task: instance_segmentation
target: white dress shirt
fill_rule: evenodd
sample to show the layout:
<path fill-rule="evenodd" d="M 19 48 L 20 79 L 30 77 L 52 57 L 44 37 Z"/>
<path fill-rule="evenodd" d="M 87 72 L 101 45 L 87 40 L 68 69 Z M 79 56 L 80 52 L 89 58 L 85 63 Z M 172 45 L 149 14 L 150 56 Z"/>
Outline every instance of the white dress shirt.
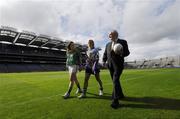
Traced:
<path fill-rule="evenodd" d="M 112 41 L 111 49 L 113 50 L 113 48 L 116 43 L 118 39 L 118 38 L 114 40 L 116 41 Z"/>

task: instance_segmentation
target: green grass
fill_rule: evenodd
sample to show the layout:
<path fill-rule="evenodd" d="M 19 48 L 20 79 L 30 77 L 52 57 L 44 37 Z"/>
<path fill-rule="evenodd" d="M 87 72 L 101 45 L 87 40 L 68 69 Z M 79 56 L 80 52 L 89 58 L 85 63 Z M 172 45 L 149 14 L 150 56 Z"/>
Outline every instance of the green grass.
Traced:
<path fill-rule="evenodd" d="M 121 107 L 115 110 L 110 107 L 111 100 L 110 98 L 112 90 L 112 82 L 110 78 L 109 72 L 107 70 L 101 71 L 101 78 L 103 82 L 105 95 L 102 97 L 97 96 L 99 87 L 93 75 L 89 82 L 88 94 L 86 99 L 78 99 L 75 94 L 76 88 L 75 86 L 72 92 L 71 98 L 66 100 L 61 97 L 66 91 L 68 87 L 69 80 L 68 79 L 68 72 L 48 72 L 26 73 L 14 73 L 0 74 L 0 119 L 180 119 L 180 69 L 147 69 L 145 70 L 124 70 L 121 79 L 121 84 L 123 88 L 126 98 L 120 101 Z M 78 73 L 78 78 L 80 82 L 82 87 L 84 75 L 84 72 Z"/>

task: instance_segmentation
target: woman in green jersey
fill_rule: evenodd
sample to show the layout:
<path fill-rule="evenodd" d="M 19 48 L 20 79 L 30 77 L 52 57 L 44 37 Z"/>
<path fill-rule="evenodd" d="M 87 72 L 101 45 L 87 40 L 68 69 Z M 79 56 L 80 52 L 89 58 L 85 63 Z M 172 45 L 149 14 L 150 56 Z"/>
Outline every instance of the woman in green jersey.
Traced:
<path fill-rule="evenodd" d="M 66 99 L 70 97 L 70 94 L 73 87 L 74 83 L 76 84 L 78 88 L 76 92 L 76 94 L 80 93 L 82 92 L 80 86 L 78 79 L 77 81 L 77 77 L 76 75 L 79 69 L 79 65 L 81 64 L 81 57 L 80 53 L 77 49 L 74 44 L 74 42 L 70 42 L 67 47 L 67 54 L 66 52 L 67 56 L 66 65 L 68 67 L 69 73 L 69 77 L 70 81 L 68 91 L 62 96 Z"/>

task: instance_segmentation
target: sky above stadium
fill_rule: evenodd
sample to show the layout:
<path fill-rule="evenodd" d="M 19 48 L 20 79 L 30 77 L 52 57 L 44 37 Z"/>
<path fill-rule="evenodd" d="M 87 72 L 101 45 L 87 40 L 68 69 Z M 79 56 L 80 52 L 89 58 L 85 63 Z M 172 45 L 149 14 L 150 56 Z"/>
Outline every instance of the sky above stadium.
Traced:
<path fill-rule="evenodd" d="M 128 43 L 131 54 L 125 59 L 129 61 L 144 59 L 152 59 L 162 57 L 180 55 L 180 0 L 0 0 L 0 25 L 14 27 L 20 30 L 25 30 L 34 32 L 39 34 L 43 34 L 60 38 L 66 40 L 71 40 L 83 44 L 87 44 L 88 39 L 94 39 L 96 46 L 102 48 L 101 55 L 103 54 L 106 43 L 109 42 L 108 35 L 110 31 L 116 29 L 119 33 L 119 38 L 126 39 Z"/>

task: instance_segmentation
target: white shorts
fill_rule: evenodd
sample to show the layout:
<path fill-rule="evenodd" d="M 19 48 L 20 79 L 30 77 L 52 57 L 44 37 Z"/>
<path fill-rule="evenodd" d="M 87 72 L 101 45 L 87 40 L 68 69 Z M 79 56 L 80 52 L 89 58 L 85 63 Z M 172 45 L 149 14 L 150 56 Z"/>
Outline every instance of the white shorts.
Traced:
<path fill-rule="evenodd" d="M 69 73 L 77 73 L 77 72 L 79 68 L 79 66 L 77 65 L 69 65 L 68 67 Z"/>

